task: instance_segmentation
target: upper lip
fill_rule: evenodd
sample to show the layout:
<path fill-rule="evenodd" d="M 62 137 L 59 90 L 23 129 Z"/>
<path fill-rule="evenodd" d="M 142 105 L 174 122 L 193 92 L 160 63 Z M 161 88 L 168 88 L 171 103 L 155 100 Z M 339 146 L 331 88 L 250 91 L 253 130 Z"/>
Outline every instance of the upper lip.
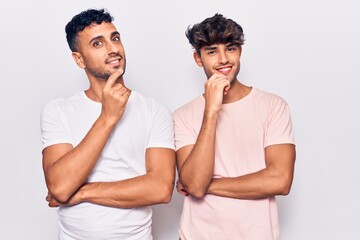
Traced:
<path fill-rule="evenodd" d="M 113 58 L 107 59 L 106 63 L 110 63 L 110 62 L 119 60 L 119 61 L 123 58 L 121 57 L 115 57 L 117 58 Z"/>
<path fill-rule="evenodd" d="M 231 65 L 227 65 L 225 66 L 221 66 L 216 68 L 216 70 L 220 70 L 226 68 L 232 68 L 232 66 Z"/>

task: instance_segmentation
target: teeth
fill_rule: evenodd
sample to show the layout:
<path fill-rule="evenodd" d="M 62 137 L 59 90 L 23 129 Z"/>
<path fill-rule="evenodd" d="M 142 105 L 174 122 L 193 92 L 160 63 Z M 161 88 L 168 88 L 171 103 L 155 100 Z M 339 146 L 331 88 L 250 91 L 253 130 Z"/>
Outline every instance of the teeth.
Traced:
<path fill-rule="evenodd" d="M 231 67 L 225 67 L 227 68 L 222 68 L 218 69 L 219 72 L 226 73 L 230 71 L 231 69 Z"/>

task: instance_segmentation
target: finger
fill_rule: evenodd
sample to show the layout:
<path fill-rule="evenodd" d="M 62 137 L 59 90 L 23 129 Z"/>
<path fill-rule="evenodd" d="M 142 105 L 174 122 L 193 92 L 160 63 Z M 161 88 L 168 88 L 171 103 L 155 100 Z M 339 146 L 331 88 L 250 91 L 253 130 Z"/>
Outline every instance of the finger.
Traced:
<path fill-rule="evenodd" d="M 50 194 L 46 196 L 46 201 L 49 201 L 47 202 L 51 201 L 52 197 Z"/>
<path fill-rule="evenodd" d="M 230 87 L 230 81 L 226 78 L 227 79 L 222 79 L 217 81 L 215 84 L 216 85 L 223 89 L 225 89 L 226 87 L 227 91 Z"/>
<path fill-rule="evenodd" d="M 54 199 L 53 198 L 50 202 L 49 200 L 48 206 L 49 204 L 49 207 L 56 207 L 60 206 L 60 203 Z"/>
<path fill-rule="evenodd" d="M 186 196 L 190 195 L 188 193 L 185 189 L 179 189 L 179 191 L 178 191 L 181 195 Z"/>
<path fill-rule="evenodd" d="M 123 69 L 118 69 L 118 70 L 111 74 L 107 81 L 107 82 L 104 89 L 109 89 L 114 86 L 114 85 L 116 81 L 123 73 Z"/>
<path fill-rule="evenodd" d="M 119 89 L 124 89 L 125 92 L 126 90 L 126 88 L 120 83 L 115 83 L 113 87 L 112 86 L 112 90 L 117 91 L 121 90 Z"/>
<path fill-rule="evenodd" d="M 54 207 L 58 207 L 61 205 L 57 204 L 54 204 L 56 203 L 49 202 L 48 206 L 54 208 Z"/>
<path fill-rule="evenodd" d="M 230 82 L 225 86 L 224 90 L 223 94 L 224 92 L 224 95 L 227 95 L 228 91 L 229 91 L 231 86 Z"/>
<path fill-rule="evenodd" d="M 183 190 L 182 192 L 184 196 L 189 196 L 189 193 L 187 191 Z"/>
<path fill-rule="evenodd" d="M 227 76 L 223 74 L 217 73 L 215 73 L 207 80 L 212 81 L 216 81 L 218 79 L 227 79 Z"/>
<path fill-rule="evenodd" d="M 130 93 L 131 92 L 127 91 L 121 96 L 122 99 L 127 101 L 130 95 Z"/>
<path fill-rule="evenodd" d="M 230 87 L 230 83 L 227 78 L 224 78 L 220 79 L 216 79 L 211 82 L 208 82 L 205 86 L 205 88 L 210 90 L 213 89 L 217 91 L 224 91 L 225 89 L 226 93 L 229 89 Z"/>
<path fill-rule="evenodd" d="M 228 82 L 228 78 L 226 76 L 222 75 L 223 76 L 217 76 L 212 78 L 205 82 L 205 85 L 214 86 L 219 85 L 217 84 L 222 84 L 224 82 Z"/>

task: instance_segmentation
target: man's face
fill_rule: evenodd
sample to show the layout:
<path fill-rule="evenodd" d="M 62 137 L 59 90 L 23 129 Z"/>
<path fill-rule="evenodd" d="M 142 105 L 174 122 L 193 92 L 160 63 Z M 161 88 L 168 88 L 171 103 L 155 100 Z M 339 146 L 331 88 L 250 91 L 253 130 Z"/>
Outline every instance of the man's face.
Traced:
<path fill-rule="evenodd" d="M 226 75 L 231 83 L 236 79 L 238 74 L 240 70 L 240 65 L 241 47 L 239 47 L 229 43 L 230 44 L 216 44 L 208 46 L 205 46 L 200 49 L 200 55 L 195 52 L 194 54 L 194 58 L 197 64 L 201 67 L 203 67 L 207 78 L 209 78 L 216 72 Z"/>
<path fill-rule="evenodd" d="M 124 48 L 121 42 L 120 35 L 112 23 L 104 22 L 100 24 L 93 24 L 87 27 L 82 31 L 78 33 L 77 44 L 78 52 L 74 52 L 73 56 L 75 60 L 80 67 L 84 68 L 88 75 L 92 76 L 98 79 L 106 81 L 113 72 L 120 68 L 125 72 L 126 64 L 126 60 Z"/>

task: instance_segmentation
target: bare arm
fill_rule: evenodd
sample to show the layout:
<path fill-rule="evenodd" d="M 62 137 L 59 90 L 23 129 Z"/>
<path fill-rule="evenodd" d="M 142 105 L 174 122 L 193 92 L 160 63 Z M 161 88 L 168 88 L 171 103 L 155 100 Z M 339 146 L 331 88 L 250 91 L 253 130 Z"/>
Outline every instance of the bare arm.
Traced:
<path fill-rule="evenodd" d="M 146 174 L 133 178 L 115 182 L 97 182 L 84 184 L 71 198 L 65 205 L 73 205 L 82 202 L 88 202 L 106 206 L 122 208 L 131 208 L 157 204 L 164 203 L 168 203 L 171 199 L 174 184 L 175 170 L 175 155 L 174 150 L 166 148 L 149 148 L 146 152 Z M 60 203 L 48 196 L 47 200 L 50 206 L 55 207 L 59 205 Z"/>
<path fill-rule="evenodd" d="M 233 178 L 214 178 L 209 186 L 207 193 L 219 196 L 232 198 L 245 199 L 257 199 L 264 198 L 276 195 L 287 195 L 290 190 L 293 178 L 295 159 L 295 146 L 291 144 L 281 144 L 269 146 L 265 150 L 266 168 L 257 172 Z"/>
<path fill-rule="evenodd" d="M 84 138 L 75 148 L 70 144 L 58 144 L 47 147 L 43 151 L 43 168 L 46 182 L 49 192 L 58 200 L 65 203 L 69 198 L 79 187 L 83 185 L 91 172 L 109 137 L 114 127 L 121 117 L 124 111 L 130 93 L 120 84 L 114 82 L 121 74 L 121 72 L 117 71 L 111 75 L 103 91 L 102 102 L 102 110 L 100 115 Z"/>
<path fill-rule="evenodd" d="M 215 142 L 216 125 L 217 121 L 217 115 L 221 108 L 223 98 L 224 90 L 229 88 L 230 84 L 226 76 L 216 73 L 209 78 L 209 79 L 205 84 L 205 107 L 202 125 L 195 145 L 186 146 L 178 150 L 176 154 L 177 156 L 177 163 L 180 181 L 190 195 L 200 198 L 204 195 L 212 179 L 214 168 Z"/>

